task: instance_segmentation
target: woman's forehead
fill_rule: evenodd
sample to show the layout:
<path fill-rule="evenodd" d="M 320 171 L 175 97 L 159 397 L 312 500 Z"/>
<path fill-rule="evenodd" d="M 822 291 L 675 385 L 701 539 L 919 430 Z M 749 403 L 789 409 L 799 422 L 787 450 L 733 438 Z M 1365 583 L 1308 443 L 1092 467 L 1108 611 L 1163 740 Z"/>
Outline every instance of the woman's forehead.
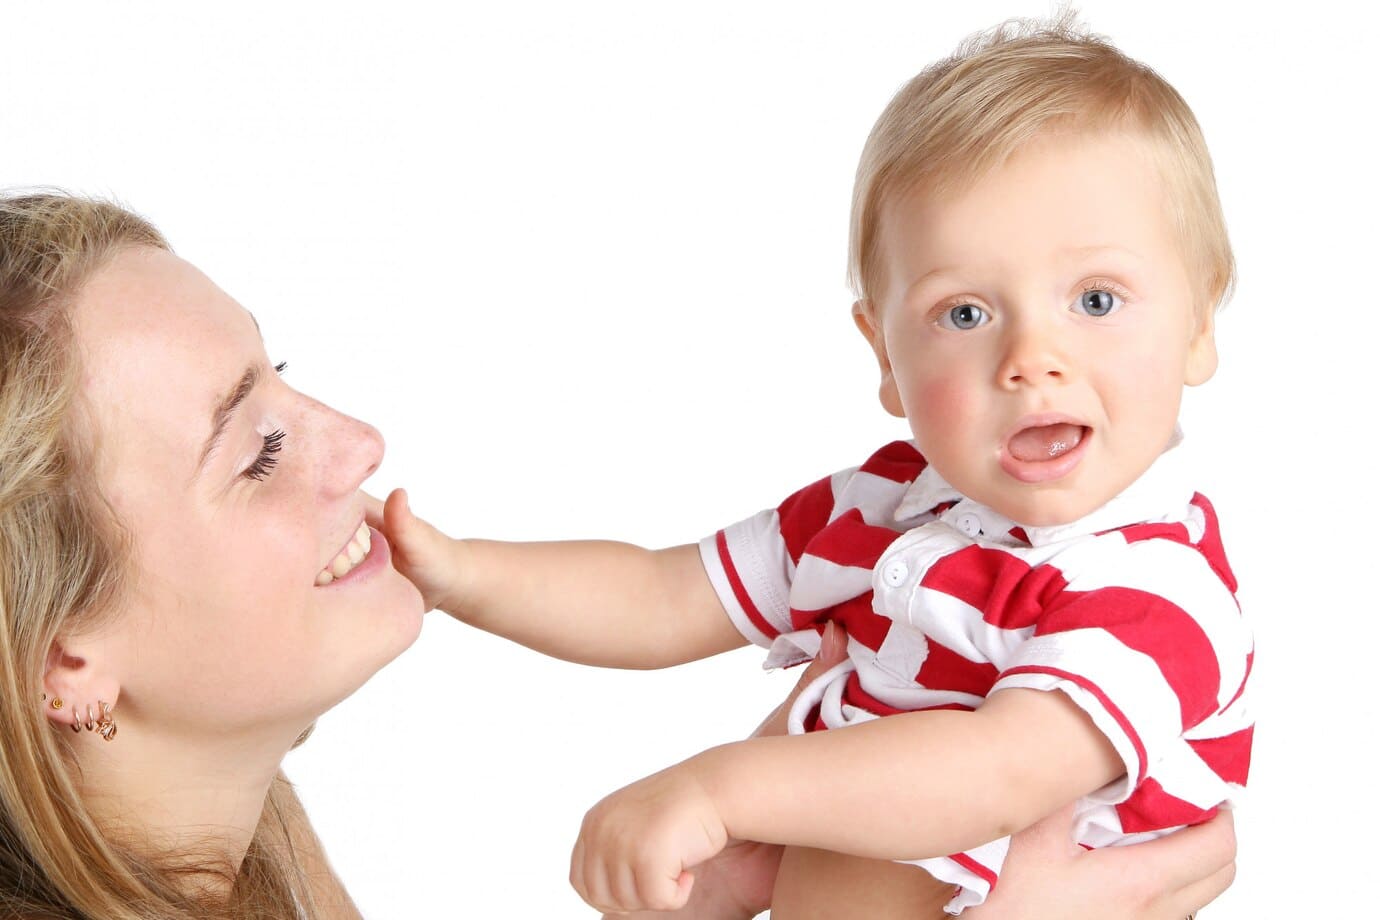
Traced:
<path fill-rule="evenodd" d="M 122 252 L 96 274 L 83 289 L 74 308 L 74 325 L 84 368 L 84 390 L 102 428 L 118 442 L 127 426 L 138 426 L 140 439 L 152 446 L 190 450 L 207 433 L 215 407 L 249 364 L 263 361 L 262 342 L 252 316 L 197 269 L 169 252 L 143 247 Z"/>

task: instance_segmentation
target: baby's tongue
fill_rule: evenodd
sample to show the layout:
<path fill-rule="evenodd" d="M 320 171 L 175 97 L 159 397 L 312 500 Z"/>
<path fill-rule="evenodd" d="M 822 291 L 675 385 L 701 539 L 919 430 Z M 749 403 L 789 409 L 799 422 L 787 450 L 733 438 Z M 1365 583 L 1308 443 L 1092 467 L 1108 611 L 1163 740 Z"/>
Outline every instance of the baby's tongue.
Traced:
<path fill-rule="evenodd" d="M 1010 454 L 1018 460 L 1029 462 L 1046 461 L 1057 457 L 1077 446 L 1083 434 L 1083 427 L 1072 424 L 1061 423 L 1023 429 L 1011 438 L 1008 447 Z"/>

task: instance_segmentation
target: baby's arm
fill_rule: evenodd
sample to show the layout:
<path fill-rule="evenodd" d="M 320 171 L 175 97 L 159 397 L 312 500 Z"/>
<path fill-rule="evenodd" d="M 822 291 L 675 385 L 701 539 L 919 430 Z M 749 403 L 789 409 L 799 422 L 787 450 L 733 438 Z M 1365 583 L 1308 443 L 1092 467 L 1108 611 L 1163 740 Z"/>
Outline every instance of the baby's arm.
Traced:
<path fill-rule="evenodd" d="M 1009 688 L 996 693 L 976 712 L 936 711 L 899 714 L 842 729 L 797 736 L 752 739 L 715 748 L 630 786 L 601 801 L 587 815 L 572 857 L 572 883 L 589 903 L 604 910 L 675 909 L 687 899 L 693 879 L 688 869 L 714 854 L 728 837 L 805 846 L 873 858 L 912 859 L 958 852 L 1013 833 L 1063 805 L 1112 781 L 1125 771 L 1124 762 L 1082 711 L 1062 693 Z"/>
<path fill-rule="evenodd" d="M 958 852 L 1016 832 L 1063 805 L 1101 787 L 1126 772 L 1123 760 L 1083 711 L 1062 693 L 1009 688 L 995 693 L 976 711 L 933 711 L 898 714 L 847 728 L 792 737 L 756 739 L 707 751 L 690 762 L 715 801 L 730 833 L 740 838 L 797 844 L 873 858 L 908 859 Z M 925 815 L 923 822 L 898 820 L 897 815 Z M 814 803 L 812 808 L 788 807 L 805 800 Z"/>
<path fill-rule="evenodd" d="M 403 490 L 395 490 L 385 503 L 373 502 L 368 519 L 388 537 L 396 568 L 419 586 L 428 608 L 437 607 L 464 622 L 555 657 L 590 665 L 627 668 L 659 668 L 696 660 L 747 644 L 733 625 L 714 592 L 695 544 L 655 550 L 609 541 L 522 543 L 452 539 L 411 513 Z"/>

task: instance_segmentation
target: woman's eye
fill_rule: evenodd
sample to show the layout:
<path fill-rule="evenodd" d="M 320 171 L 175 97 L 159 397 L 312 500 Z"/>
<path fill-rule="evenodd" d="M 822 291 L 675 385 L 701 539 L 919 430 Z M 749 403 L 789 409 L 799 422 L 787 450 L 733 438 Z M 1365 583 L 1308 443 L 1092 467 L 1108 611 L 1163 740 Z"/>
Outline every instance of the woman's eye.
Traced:
<path fill-rule="evenodd" d="M 241 475 L 245 478 L 257 481 L 261 481 L 270 475 L 278 459 L 275 455 L 281 451 L 285 434 L 284 430 L 279 429 L 268 435 L 264 436 L 262 448 L 256 459 Z"/>
<path fill-rule="evenodd" d="M 1114 312 L 1121 307 L 1121 299 L 1111 292 L 1100 289 L 1090 289 L 1082 292 L 1075 306 L 1075 310 L 1094 317 L 1104 317 Z"/>
<path fill-rule="evenodd" d="M 989 321 L 990 317 L 983 309 L 972 304 L 961 304 L 950 308 L 943 313 L 939 320 L 940 325 L 946 328 L 962 331 L 972 329 L 982 325 Z"/>

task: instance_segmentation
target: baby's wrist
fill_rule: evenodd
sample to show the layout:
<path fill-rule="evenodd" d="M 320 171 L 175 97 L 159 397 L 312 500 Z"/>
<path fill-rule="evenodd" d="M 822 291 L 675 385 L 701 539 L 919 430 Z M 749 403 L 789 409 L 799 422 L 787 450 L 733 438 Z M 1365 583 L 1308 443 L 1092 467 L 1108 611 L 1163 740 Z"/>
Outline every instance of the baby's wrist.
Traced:
<path fill-rule="evenodd" d="M 436 606 L 448 614 L 467 623 L 476 609 L 475 594 L 472 575 L 478 569 L 473 560 L 474 548 L 472 541 L 446 537 L 446 564 L 442 568 L 444 573 Z"/>
<path fill-rule="evenodd" d="M 739 775 L 739 743 L 735 742 L 711 748 L 684 761 L 680 766 L 692 776 L 694 781 L 703 791 L 722 825 L 730 837 L 738 837 L 733 828 L 734 819 L 733 808 L 734 792 L 740 792 L 745 779 Z"/>

